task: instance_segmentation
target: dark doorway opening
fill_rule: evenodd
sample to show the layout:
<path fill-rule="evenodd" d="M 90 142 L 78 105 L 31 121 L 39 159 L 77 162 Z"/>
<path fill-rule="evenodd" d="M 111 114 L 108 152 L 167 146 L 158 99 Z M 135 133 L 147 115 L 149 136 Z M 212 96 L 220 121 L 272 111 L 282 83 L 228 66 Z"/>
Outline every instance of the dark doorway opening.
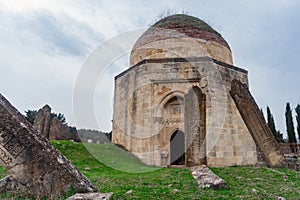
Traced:
<path fill-rule="evenodd" d="M 184 134 L 183 132 L 178 130 L 173 133 L 170 139 L 170 160 L 170 164 L 173 165 L 185 165 L 185 139 Z"/>

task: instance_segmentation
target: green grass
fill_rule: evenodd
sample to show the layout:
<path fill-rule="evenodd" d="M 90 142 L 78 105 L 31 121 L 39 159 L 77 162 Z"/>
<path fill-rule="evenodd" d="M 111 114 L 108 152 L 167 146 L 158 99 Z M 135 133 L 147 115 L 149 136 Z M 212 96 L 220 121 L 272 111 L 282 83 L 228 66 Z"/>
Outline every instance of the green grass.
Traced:
<path fill-rule="evenodd" d="M 90 150 L 97 154 L 98 160 L 88 152 L 83 144 L 61 141 L 56 141 L 52 143 L 85 175 L 99 188 L 101 192 L 113 192 L 114 194 L 112 199 L 173 199 L 177 198 L 182 199 L 200 199 L 196 181 L 192 177 L 188 169 L 170 169 L 153 167 L 144 165 L 137 159 L 130 154 L 122 150 L 111 144 L 96 145 L 94 144 L 86 144 Z M 125 193 L 130 190 L 134 190 L 131 194 L 127 195 Z M 180 192 L 173 194 L 174 189 L 180 190 Z M 102 152 L 104 156 L 99 156 L 100 152 Z M 149 172 L 137 173 L 136 172 L 147 171 Z M 101 163 L 99 160 L 104 161 L 105 164 Z M 134 173 L 123 172 L 125 171 L 135 172 Z"/>
<path fill-rule="evenodd" d="M 0 178 L 5 178 L 3 177 L 7 176 L 7 173 L 5 169 L 1 167 L 0 168 Z"/>
<path fill-rule="evenodd" d="M 279 196 L 289 199 L 299 199 L 300 195 L 300 173 L 295 171 L 284 169 L 275 169 L 247 167 L 212 168 L 213 171 L 227 182 L 229 188 L 215 191 L 210 189 L 198 190 L 197 182 L 193 178 L 188 169 L 174 169 L 160 168 L 144 165 L 136 158 L 129 153 L 118 148 L 112 144 L 104 144 L 100 145 L 92 144 L 75 143 L 67 141 L 52 141 L 52 144 L 68 158 L 83 174 L 89 178 L 92 182 L 103 193 L 114 192 L 112 199 L 275 199 Z M 0 176 L 5 176 L 5 171 L 0 168 Z M 128 190 L 132 190 L 132 194 L 126 194 Z M 176 193 L 173 193 L 174 188 L 180 191 Z"/>
<path fill-rule="evenodd" d="M 130 153 L 126 151 L 116 147 L 115 145 L 111 143 L 100 145 L 88 143 L 83 143 L 86 148 L 93 156 L 103 164 L 114 169 L 125 172 L 135 173 L 148 172 L 156 170 L 161 168 L 150 166 L 144 165 L 141 161 Z"/>
<path fill-rule="evenodd" d="M 152 167 L 143 165 L 140 161 L 127 152 L 121 150 L 112 144 L 104 144 L 100 145 L 92 144 L 85 144 L 87 148 L 95 157 L 88 152 L 83 144 L 61 141 L 54 141 L 53 143 L 70 161 L 99 188 L 101 192 L 114 192 L 113 199 L 276 199 L 276 195 L 289 199 L 299 199 L 300 195 L 300 173 L 294 171 L 283 169 L 278 169 L 272 170 L 267 168 L 245 167 L 213 168 L 212 170 L 226 181 L 229 187 L 228 189 L 215 191 L 210 189 L 199 190 L 196 182 L 191 175 L 188 169 L 172 169 Z M 134 190 L 131 194 L 127 195 L 125 193 L 130 190 Z M 172 193 L 174 189 L 181 190 L 175 194 Z M 256 192 L 251 191 L 255 188 Z"/>

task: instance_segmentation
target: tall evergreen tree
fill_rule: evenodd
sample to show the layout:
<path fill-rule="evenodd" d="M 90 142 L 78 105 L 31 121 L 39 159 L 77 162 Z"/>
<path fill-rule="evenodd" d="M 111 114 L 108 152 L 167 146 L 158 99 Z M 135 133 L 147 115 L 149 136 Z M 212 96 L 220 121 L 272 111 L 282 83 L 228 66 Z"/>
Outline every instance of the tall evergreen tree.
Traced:
<path fill-rule="evenodd" d="M 286 125 L 288 137 L 288 142 L 291 143 L 296 143 L 296 137 L 294 127 L 292 113 L 292 109 L 291 111 L 290 105 L 288 102 L 286 105 L 285 118 L 286 116 Z"/>
<path fill-rule="evenodd" d="M 296 113 L 297 128 L 298 138 L 300 142 L 300 105 L 298 104 L 295 109 Z"/>
<path fill-rule="evenodd" d="M 273 116 L 269 107 L 267 105 L 267 123 L 271 131 L 275 138 L 278 143 L 282 143 L 284 142 L 283 135 L 279 130 L 276 130 L 275 121 Z"/>
<path fill-rule="evenodd" d="M 264 117 L 264 115 L 263 110 L 264 109 L 260 108 L 260 111 L 263 117 Z M 264 119 L 265 119 L 266 118 L 264 118 Z"/>
<path fill-rule="evenodd" d="M 26 115 L 26 119 L 32 124 L 34 123 L 35 118 L 37 114 L 37 111 L 35 110 L 27 110 L 29 111 L 25 111 Z"/>
<path fill-rule="evenodd" d="M 274 120 L 273 115 L 272 115 L 269 107 L 267 105 L 267 123 L 276 140 L 278 141 L 277 137 L 277 133 Z"/>

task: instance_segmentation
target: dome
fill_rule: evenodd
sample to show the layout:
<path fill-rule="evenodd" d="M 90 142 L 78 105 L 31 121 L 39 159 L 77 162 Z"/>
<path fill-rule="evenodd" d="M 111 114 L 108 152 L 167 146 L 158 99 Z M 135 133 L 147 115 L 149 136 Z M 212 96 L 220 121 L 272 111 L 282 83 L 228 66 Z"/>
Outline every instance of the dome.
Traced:
<path fill-rule="evenodd" d="M 173 58 L 180 57 L 184 58 L 193 57 L 203 57 L 207 56 L 228 64 L 232 64 L 232 54 L 229 45 L 221 35 L 205 22 L 195 17 L 183 14 L 176 14 L 163 18 L 150 27 L 136 42 L 131 52 L 130 59 L 130 64 L 132 66 L 145 59 L 165 58 Z"/>

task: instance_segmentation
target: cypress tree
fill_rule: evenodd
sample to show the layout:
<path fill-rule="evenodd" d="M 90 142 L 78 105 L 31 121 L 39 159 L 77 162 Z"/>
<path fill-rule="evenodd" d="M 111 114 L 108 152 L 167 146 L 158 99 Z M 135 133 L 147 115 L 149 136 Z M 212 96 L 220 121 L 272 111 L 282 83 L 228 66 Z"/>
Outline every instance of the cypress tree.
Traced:
<path fill-rule="evenodd" d="M 264 109 L 260 108 L 260 111 L 262 115 L 264 118 L 265 119 L 264 115 L 263 110 Z"/>
<path fill-rule="evenodd" d="M 272 114 L 269 107 L 267 105 L 267 123 L 273 135 L 277 142 L 280 142 L 278 137 L 278 133 L 275 126 L 275 122 Z"/>
<path fill-rule="evenodd" d="M 290 105 L 288 102 L 286 105 L 286 110 L 285 114 L 286 120 L 286 125 L 288 137 L 288 142 L 291 143 L 296 143 L 296 139 L 294 127 L 292 113 L 292 109 L 291 111 Z"/>
<path fill-rule="evenodd" d="M 298 138 L 300 142 L 300 105 L 298 104 L 295 109 L 296 113 L 297 128 Z"/>

